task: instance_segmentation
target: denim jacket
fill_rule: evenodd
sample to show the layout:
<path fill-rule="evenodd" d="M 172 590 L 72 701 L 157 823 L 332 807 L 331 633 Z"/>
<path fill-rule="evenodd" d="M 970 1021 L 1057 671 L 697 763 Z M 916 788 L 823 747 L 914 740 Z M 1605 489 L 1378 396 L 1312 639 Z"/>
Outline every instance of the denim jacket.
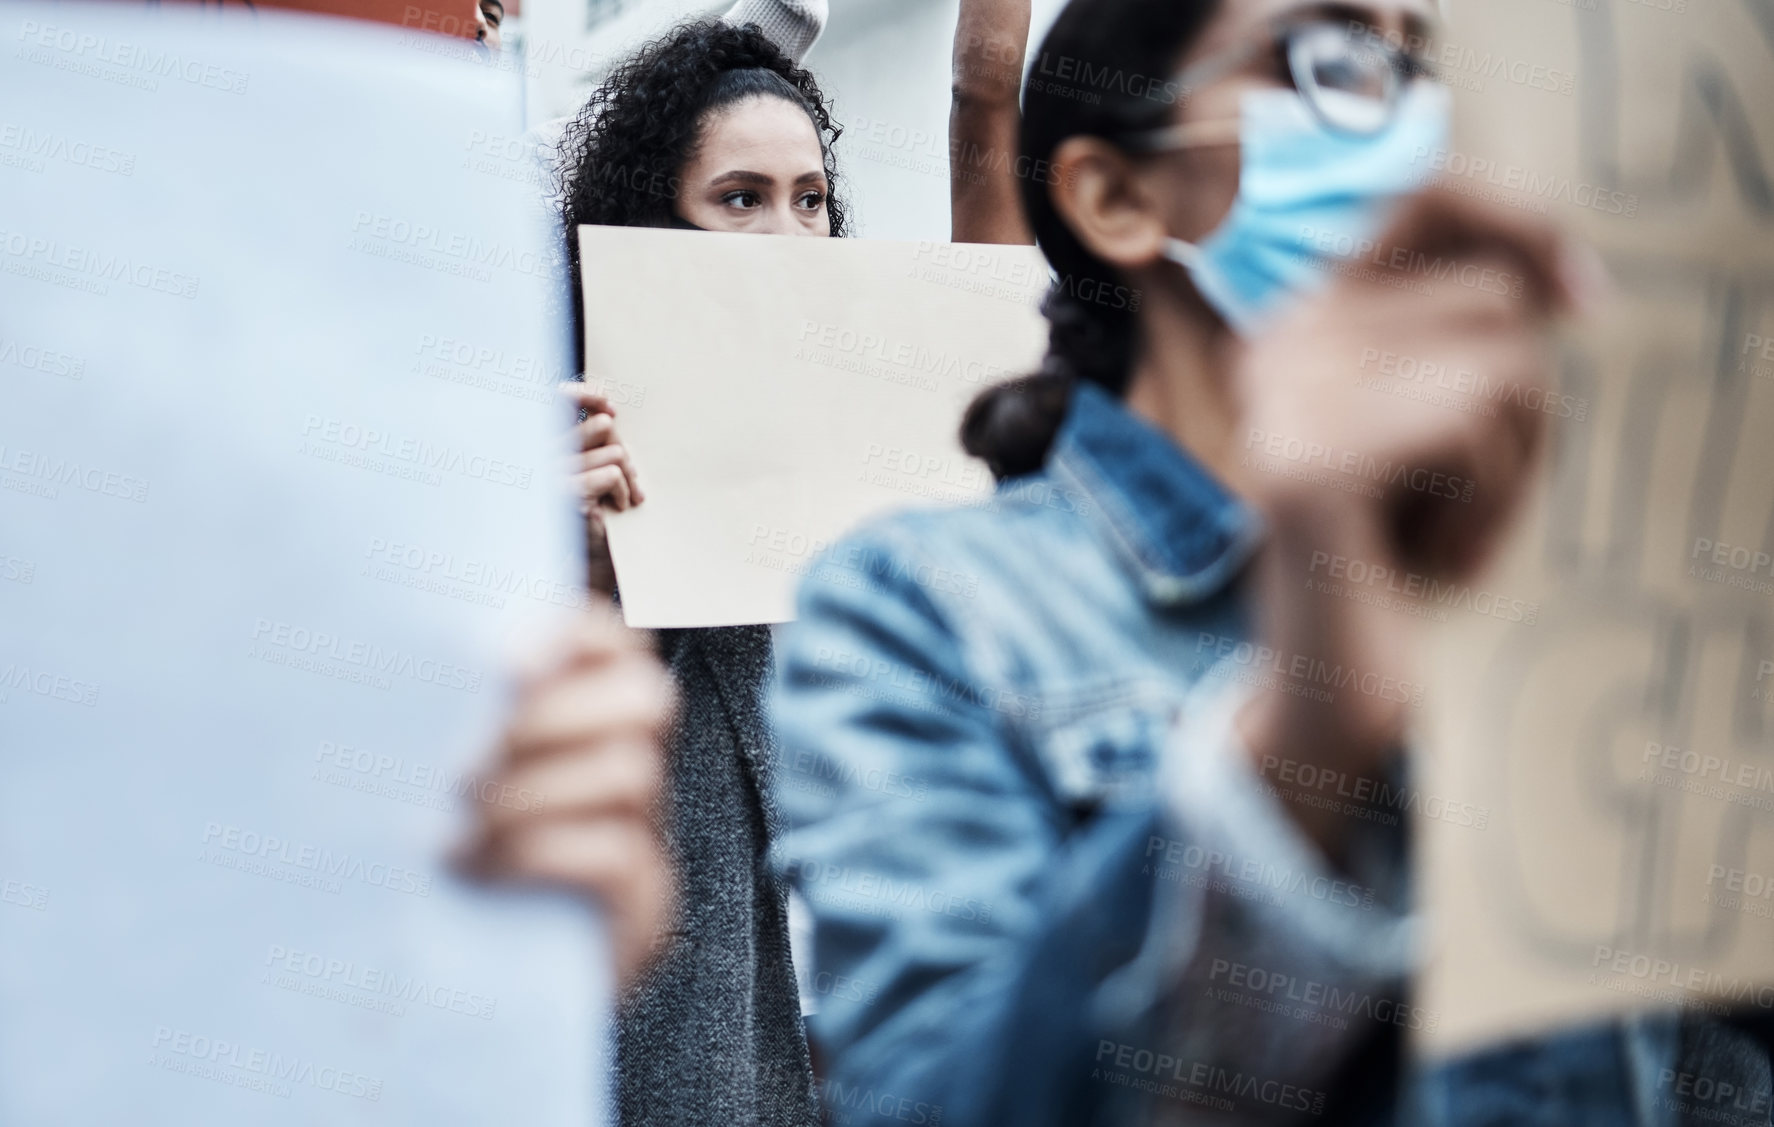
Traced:
<path fill-rule="evenodd" d="M 1404 826 L 1374 820 L 1336 871 L 1305 841 L 1233 738 L 1230 718 L 1246 688 L 1295 675 L 1248 643 L 1239 578 L 1261 536 L 1260 520 L 1169 439 L 1092 385 L 1080 385 L 1043 471 L 1007 481 L 979 508 L 904 512 L 853 533 L 818 560 L 801 586 L 798 621 L 780 635 L 773 713 L 782 752 L 774 784 L 787 829 L 771 858 L 815 916 L 811 983 L 819 1005 L 809 1030 L 825 1072 L 821 1099 L 830 1124 L 1065 1125 L 1102 1121 L 1339 1121 L 1380 1115 L 1348 1101 L 1346 1075 L 1376 1051 L 1396 1059 L 1397 1034 L 1413 1020 L 1405 992 L 1412 922 L 1404 907 Z M 1458 1080 L 1429 1091 L 1442 1105 L 1462 1106 Z M 1588 1049 L 1611 1080 L 1611 1049 Z"/>

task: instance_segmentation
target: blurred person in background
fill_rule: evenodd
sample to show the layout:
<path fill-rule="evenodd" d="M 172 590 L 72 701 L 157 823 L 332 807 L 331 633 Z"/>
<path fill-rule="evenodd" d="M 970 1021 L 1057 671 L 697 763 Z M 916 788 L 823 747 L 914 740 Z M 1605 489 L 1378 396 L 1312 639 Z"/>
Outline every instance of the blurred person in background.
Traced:
<path fill-rule="evenodd" d="M 828 0 L 737 0 L 719 19 L 734 27 L 756 26 L 797 66 L 802 65 L 804 58 L 823 33 L 828 17 Z M 563 147 L 564 135 L 578 118 L 577 114 L 542 121 L 527 131 L 526 138 L 546 172 L 548 182 L 565 192 L 568 180 L 577 170 L 575 162 L 577 154 L 570 146 Z M 595 104 L 595 96 L 588 104 Z"/>
<path fill-rule="evenodd" d="M 963 440 L 1002 480 L 990 505 L 890 517 L 846 538 L 810 571 L 782 643 L 773 709 L 785 763 L 823 785 L 778 784 L 789 829 L 774 857 L 815 913 L 814 972 L 853 988 L 822 999 L 812 1036 L 828 1068 L 826 1112 L 841 1123 L 1409 1122 L 1566 1125 L 1675 1122 L 1656 1086 L 1679 1059 L 1747 1092 L 1767 1087 L 1767 1056 L 1731 1030 L 1656 1016 L 1571 1032 L 1465 1059 L 1401 1087 L 1401 1031 L 1430 1019 L 1409 1001 L 1417 950 L 1402 820 L 1351 816 L 1280 776 L 1328 772 L 1370 788 L 1409 786 L 1402 753 L 1416 687 L 1417 618 L 1311 590 L 1314 559 L 1344 558 L 1448 583 L 1472 576 L 1508 529 L 1538 462 L 1542 419 L 1508 395 L 1493 414 L 1355 394 L 1363 352 L 1377 347 L 1522 391 L 1546 380 L 1550 316 L 1594 302 L 1601 270 L 1545 227 L 1435 189 L 1413 196 L 1418 146 L 1445 144 L 1449 103 L 1424 60 L 1389 44 L 1426 42 L 1436 14 L 1429 0 L 1371 0 L 1333 7 L 1299 0 L 1072 0 L 1050 33 L 1024 95 L 1019 168 L 1024 214 L 1053 269 L 1050 351 L 1039 374 L 981 395 L 963 423 Z M 1307 232 L 1369 237 L 1481 283 L 1421 286 L 1383 269 L 1337 269 Z M 1335 451 L 1337 463 L 1399 467 L 1380 489 L 1265 454 L 1270 448 Z M 1360 1000 L 1357 1013 L 1274 1000 L 1257 981 Z M 1326 691 L 1296 669 L 1348 672 Z M 984 217 L 969 230 L 1014 238 Z"/>
<path fill-rule="evenodd" d="M 476 29 L 476 41 L 486 48 L 490 54 L 502 51 L 501 27 L 504 21 L 505 12 L 502 0 L 477 0 L 475 9 Z"/>
<path fill-rule="evenodd" d="M 739 0 L 719 18 L 733 27 L 755 26 L 798 67 L 823 33 L 829 14 L 829 0 Z"/>
<path fill-rule="evenodd" d="M 790 943 L 787 892 L 763 862 L 778 821 L 769 785 L 775 752 L 762 701 L 771 662 L 771 630 L 759 627 L 659 631 L 656 647 L 675 687 L 675 716 L 665 748 L 644 734 L 648 703 L 658 699 L 643 675 L 604 654 L 624 647 L 573 645 L 520 701 L 499 769 L 525 778 L 545 797 L 539 812 L 515 818 L 488 808 L 488 828 L 526 845 L 481 851 L 488 869 L 513 878 L 582 887 L 605 900 L 629 970 L 615 1029 L 619 1122 L 630 1125 L 735 1123 L 808 1127 L 819 1119 Z M 817 81 L 757 26 L 707 21 L 680 26 L 615 68 L 563 137 L 562 231 L 576 295 L 580 268 L 620 269 L 620 264 L 581 264 L 576 237 L 579 224 L 665 227 L 813 237 L 842 237 L 847 226 L 831 144 L 839 133 Z M 593 381 L 569 386 L 582 410 L 575 481 L 587 517 L 592 588 L 606 598 L 618 598 L 600 513 L 641 504 L 645 493 L 616 430 L 617 410 Z M 824 6 L 747 3 L 735 11 L 774 8 L 800 50 L 812 43 L 804 19 Z M 649 809 L 657 812 L 659 835 L 645 840 L 633 830 Z M 603 711 L 631 690 L 641 703 L 616 707 L 617 725 Z M 661 912 L 658 899 L 673 883 L 675 873 L 676 905 Z M 650 958 L 643 951 L 648 928 L 660 929 Z"/>

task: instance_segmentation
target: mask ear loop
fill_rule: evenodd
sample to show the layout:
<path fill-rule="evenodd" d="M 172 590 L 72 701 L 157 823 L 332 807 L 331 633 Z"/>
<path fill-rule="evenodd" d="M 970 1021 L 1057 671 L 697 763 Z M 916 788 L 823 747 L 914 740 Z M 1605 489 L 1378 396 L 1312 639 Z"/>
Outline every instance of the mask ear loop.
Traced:
<path fill-rule="evenodd" d="M 1221 119 L 1212 121 L 1187 123 L 1131 135 L 1123 140 L 1123 147 L 1142 155 L 1152 155 L 1194 148 L 1238 143 L 1240 139 L 1240 121 L 1236 119 Z M 1197 244 L 1172 236 L 1166 240 L 1166 257 L 1192 270 L 1201 262 L 1203 253 Z"/>
<path fill-rule="evenodd" d="M 1174 152 L 1191 148 L 1238 143 L 1240 139 L 1240 121 L 1237 117 L 1210 121 L 1186 123 L 1133 134 L 1123 138 L 1122 146 L 1132 152 L 1143 155 Z"/>

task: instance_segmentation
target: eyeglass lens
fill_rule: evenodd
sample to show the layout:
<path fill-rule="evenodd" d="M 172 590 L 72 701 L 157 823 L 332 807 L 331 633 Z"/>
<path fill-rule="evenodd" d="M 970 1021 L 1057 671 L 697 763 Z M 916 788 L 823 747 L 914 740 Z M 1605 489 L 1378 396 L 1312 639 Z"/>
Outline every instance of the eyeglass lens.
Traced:
<path fill-rule="evenodd" d="M 1287 43 L 1288 63 L 1298 90 L 1326 124 L 1336 129 L 1356 133 L 1373 133 L 1388 123 L 1399 86 L 1398 68 L 1390 50 L 1340 24 L 1310 24 L 1297 29 Z"/>

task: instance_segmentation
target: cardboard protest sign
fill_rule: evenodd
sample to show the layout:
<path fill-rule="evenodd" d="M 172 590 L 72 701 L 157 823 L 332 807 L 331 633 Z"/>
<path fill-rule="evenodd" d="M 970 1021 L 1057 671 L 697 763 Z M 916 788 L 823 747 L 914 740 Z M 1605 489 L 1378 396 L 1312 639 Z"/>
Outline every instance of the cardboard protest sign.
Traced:
<path fill-rule="evenodd" d="M 1679 1005 L 1774 1011 L 1774 445 L 1766 441 L 1774 422 L 1774 117 L 1774 28 L 1765 5 L 1736 0 L 1715 3 L 1498 0 L 1459 6 L 1445 39 L 1430 52 L 1460 96 L 1454 147 L 1420 155 L 1426 168 L 1459 191 L 1568 226 L 1602 251 L 1619 293 L 1609 312 L 1562 340 L 1559 383 L 1541 403 L 1551 432 L 1550 463 L 1520 536 L 1500 565 L 1467 595 L 1451 595 L 1435 649 L 1435 703 L 1425 730 L 1420 887 L 1430 914 L 1433 956 L 1419 1001 L 1436 1019 L 1421 1046 L 1435 1053 L 1635 1009 Z"/>

